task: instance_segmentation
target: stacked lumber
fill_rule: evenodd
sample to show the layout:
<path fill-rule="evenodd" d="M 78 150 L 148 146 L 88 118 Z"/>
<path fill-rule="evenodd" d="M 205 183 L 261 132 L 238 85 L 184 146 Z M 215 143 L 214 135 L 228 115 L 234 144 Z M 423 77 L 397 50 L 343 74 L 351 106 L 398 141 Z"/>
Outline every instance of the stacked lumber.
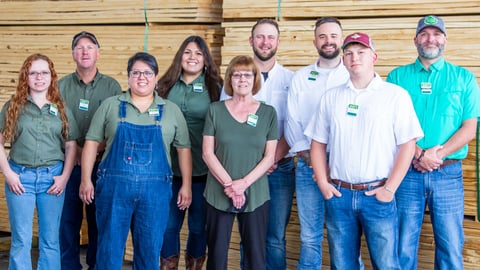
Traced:
<path fill-rule="evenodd" d="M 70 42 L 73 35 L 83 29 L 96 34 L 101 45 L 100 71 L 119 80 L 123 89 L 127 88 L 126 62 L 134 52 L 146 50 L 156 56 L 162 73 L 166 70 L 182 40 L 190 34 L 200 35 L 206 39 L 217 62 L 224 70 L 233 57 L 240 54 L 253 55 L 248 43 L 251 27 L 257 19 L 267 17 L 280 19 L 281 42 L 278 52 L 278 62 L 294 71 L 315 61 L 318 54 L 312 43 L 315 18 L 326 16 L 334 16 L 341 19 L 345 35 L 357 31 L 367 32 L 374 39 L 379 57 L 376 67 L 377 72 L 384 77 L 395 67 L 415 61 L 416 52 L 413 42 L 417 21 L 421 16 L 433 13 L 442 16 L 446 21 L 448 36 L 446 55 L 447 60 L 470 69 L 480 78 L 480 41 L 478 35 L 480 27 L 480 3 L 476 0 L 341 0 L 337 1 L 275 0 L 253 1 L 211 0 L 145 1 L 149 23 L 148 41 L 145 49 L 145 16 L 142 1 L 112 0 L 50 1 L 0 1 L 0 7 L 3 12 L 0 22 L 0 99 L 1 106 L 13 92 L 17 78 L 18 70 L 27 55 L 37 52 L 45 53 L 54 60 L 58 74 L 62 76 L 73 71 L 75 66 L 71 56 Z M 464 260 L 466 269 L 477 269 L 480 262 L 480 225 L 477 213 L 477 191 L 475 142 L 471 142 L 468 157 L 464 160 L 465 214 L 464 226 L 465 234 Z M 300 230 L 295 200 L 290 222 L 287 229 L 287 269 L 295 269 L 300 251 Z M 433 269 L 434 245 L 432 229 L 428 215 L 426 215 L 420 243 L 419 269 Z M 230 258 L 228 269 L 239 269 L 239 234 L 235 225 L 229 252 Z M 6 206 L 0 193 L 0 226 L 8 225 Z M 328 269 L 329 261 L 328 246 L 326 238 L 323 243 L 323 269 Z M 362 255 L 367 269 L 371 269 L 365 243 L 363 243 Z M 126 252 L 126 258 L 132 260 L 132 247 L 129 243 Z M 182 231 L 182 250 L 186 241 L 186 230 L 185 225 Z"/>
<path fill-rule="evenodd" d="M 120 0 L 94 0 L 72 1 L 49 1 L 41 0 L 39 1 L 23 0 L 17 1 L 0 1 L 0 8 L 3 12 L 0 18 L 0 25 L 72 25 L 79 24 L 90 25 L 113 24 L 136 24 L 145 22 L 144 2 L 146 5 L 146 14 L 147 18 L 150 23 L 179 23 L 183 24 L 202 23 L 219 23 L 222 19 L 222 0 L 177 0 L 173 1 L 151 0 L 142 1 Z"/>
<path fill-rule="evenodd" d="M 71 41 L 74 35 L 82 30 L 86 30 L 95 33 L 100 44 L 100 59 L 98 63 L 100 71 L 117 79 L 120 83 L 123 89 L 127 89 L 127 74 L 126 70 L 128 58 L 138 51 L 144 51 L 144 26 L 128 26 L 112 25 L 110 26 L 50 26 L 46 27 L 36 26 L 0 26 L 0 73 L 0 105 L 4 104 L 15 90 L 19 70 L 26 57 L 33 53 L 43 53 L 50 57 L 54 62 L 57 73 L 60 77 L 74 71 L 75 64 L 72 58 Z M 220 65 L 220 47 L 222 43 L 223 31 L 219 25 L 188 25 L 188 27 L 177 25 L 154 25 L 149 28 L 147 44 L 147 51 L 156 56 L 159 66 L 159 73 L 163 74 L 170 65 L 178 48 L 185 38 L 190 35 L 198 35 L 204 38 L 209 46 L 216 62 Z"/>
<path fill-rule="evenodd" d="M 282 21 L 287 20 L 298 20 L 304 18 L 314 18 L 324 16 L 332 16 L 341 18 L 362 17 L 376 17 L 407 16 L 418 17 L 434 12 L 439 15 L 471 14 L 480 8 L 479 2 L 475 0 L 461 0 L 457 1 L 445 0 L 389 0 L 385 1 L 381 0 L 342 0 L 336 1 L 322 0 L 318 1 L 304 0 L 267 0 L 261 1 L 249 0 L 243 1 L 240 6 L 236 0 L 223 0 L 223 15 L 224 21 L 231 21 L 265 17 L 278 18 Z"/>
<path fill-rule="evenodd" d="M 415 61 L 417 53 L 413 41 L 418 17 L 408 17 L 406 18 L 387 18 L 341 19 L 345 35 L 358 31 L 368 33 L 374 41 L 379 58 L 375 68 L 380 75 L 385 76 L 395 67 Z M 480 16 L 453 16 L 444 18 L 447 26 L 448 40 L 446 51 L 446 58 L 453 63 L 464 66 L 480 77 L 480 55 L 476 52 L 480 50 L 480 42 L 471 36 L 480 31 Z M 317 59 L 318 55 L 313 45 L 315 19 L 308 20 L 286 21 L 280 21 L 280 45 L 277 52 L 278 60 L 281 64 L 295 71 L 304 66 L 311 64 Z M 234 56 L 242 54 L 251 55 L 252 50 L 248 42 L 252 25 L 256 20 L 237 22 L 225 22 L 221 24 L 225 29 L 224 45 L 222 49 L 222 69 L 223 71 Z"/>

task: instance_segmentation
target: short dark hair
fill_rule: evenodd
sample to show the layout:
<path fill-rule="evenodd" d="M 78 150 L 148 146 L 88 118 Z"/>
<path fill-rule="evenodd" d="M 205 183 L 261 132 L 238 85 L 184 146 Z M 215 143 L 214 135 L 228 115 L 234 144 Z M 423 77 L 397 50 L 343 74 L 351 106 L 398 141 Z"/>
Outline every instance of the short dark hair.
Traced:
<path fill-rule="evenodd" d="M 331 17 L 324 17 L 317 19 L 317 20 L 315 24 L 314 32 L 316 32 L 317 28 L 323 24 L 328 23 L 334 23 L 338 24 L 341 29 L 343 30 L 342 26 L 340 22 L 337 18 Z"/>
<path fill-rule="evenodd" d="M 158 64 L 154 56 L 148 53 L 144 52 L 137 52 L 136 54 L 129 58 L 127 68 L 127 74 L 130 74 L 131 69 L 132 71 L 132 66 L 138 61 L 140 61 L 146 64 L 154 71 L 155 75 L 158 75 L 159 69 Z"/>
<path fill-rule="evenodd" d="M 264 24 L 268 24 L 273 25 L 276 29 L 279 35 L 280 33 L 279 26 L 276 20 L 269 18 L 262 18 L 264 19 L 260 19 L 252 26 L 251 31 L 251 36 L 253 37 L 254 30 L 255 30 L 258 25 Z"/>

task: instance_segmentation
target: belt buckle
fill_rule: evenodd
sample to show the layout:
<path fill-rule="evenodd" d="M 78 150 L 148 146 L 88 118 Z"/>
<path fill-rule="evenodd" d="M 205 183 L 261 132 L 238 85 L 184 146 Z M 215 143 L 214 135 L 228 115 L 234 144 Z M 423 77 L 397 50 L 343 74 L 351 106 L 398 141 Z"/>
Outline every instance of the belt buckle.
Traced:
<path fill-rule="evenodd" d="M 348 183 L 349 187 L 349 188 L 351 191 L 355 191 L 357 189 L 354 188 L 355 184 L 351 183 Z"/>

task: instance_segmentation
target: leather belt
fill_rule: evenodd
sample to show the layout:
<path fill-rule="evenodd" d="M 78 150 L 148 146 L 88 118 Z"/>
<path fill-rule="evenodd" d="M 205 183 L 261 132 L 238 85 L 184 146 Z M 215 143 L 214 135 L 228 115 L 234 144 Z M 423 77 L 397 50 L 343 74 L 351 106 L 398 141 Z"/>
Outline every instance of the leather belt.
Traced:
<path fill-rule="evenodd" d="M 339 185 L 344 188 L 347 188 L 351 190 L 370 190 L 373 188 L 381 187 L 385 185 L 386 179 L 365 183 L 360 183 L 356 184 L 348 183 L 340 180 L 334 179 L 332 179 L 329 181 L 335 185 Z"/>
<path fill-rule="evenodd" d="M 448 159 L 444 160 L 442 164 L 438 167 L 440 168 L 447 167 L 445 166 L 451 165 L 455 163 L 460 162 L 460 160 L 458 159 Z"/>

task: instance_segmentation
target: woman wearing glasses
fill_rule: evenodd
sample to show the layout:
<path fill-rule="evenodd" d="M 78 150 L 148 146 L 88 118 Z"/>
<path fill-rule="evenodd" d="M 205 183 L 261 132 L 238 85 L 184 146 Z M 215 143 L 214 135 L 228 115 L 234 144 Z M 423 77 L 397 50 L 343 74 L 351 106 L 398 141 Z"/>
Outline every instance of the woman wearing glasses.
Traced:
<path fill-rule="evenodd" d="M 208 169 L 202 158 L 202 133 L 208 108 L 211 102 L 218 101 L 223 81 L 220 76 L 219 70 L 215 63 L 204 39 L 198 36 L 189 36 L 183 42 L 179 48 L 169 68 L 158 82 L 158 91 L 161 96 L 177 104 L 181 110 L 187 122 L 191 144 L 193 170 L 192 175 L 192 182 L 183 182 L 179 168 L 178 157 L 176 153 L 172 151 L 173 184 L 172 188 L 173 194 L 170 204 L 170 212 L 169 221 L 164 236 L 164 242 L 161 253 L 161 270 L 177 269 L 180 252 L 180 233 L 185 217 L 186 208 L 188 208 L 188 237 L 185 249 L 185 260 L 186 270 L 201 270 L 206 256 L 205 207 L 203 195 L 206 183 Z"/>
<path fill-rule="evenodd" d="M 168 221 L 172 173 L 170 162 L 170 148 L 178 153 L 180 170 L 183 177 L 190 179 L 192 169 L 189 137 L 185 120 L 177 105 L 158 96 L 155 89 L 158 78 L 158 65 L 154 57 L 147 53 L 139 52 L 130 58 L 127 66 L 129 90 L 122 94 L 105 100 L 94 115 L 87 135 L 82 157 L 82 182 L 80 188 L 80 197 L 87 204 L 91 203 L 94 196 L 97 211 L 98 243 L 96 270 L 121 269 L 125 246 L 129 229 L 132 233 L 134 252 L 133 269 L 158 269 L 158 265 L 165 227 Z M 90 178 L 98 146 L 105 139 L 107 143 L 105 152 L 99 165 L 98 178 L 95 191 Z"/>
<path fill-rule="evenodd" d="M 204 192 L 207 203 L 206 209 L 207 241 L 208 251 L 207 270 L 218 270 L 227 269 L 227 258 L 233 222 L 236 216 L 238 220 L 240 236 L 243 246 L 244 270 L 260 270 L 265 269 L 266 234 L 268 222 L 269 194 L 268 183 L 266 172 L 273 165 L 276 146 L 278 137 L 276 112 L 274 108 L 256 100 L 252 97 L 261 89 L 261 76 L 251 57 L 247 56 L 237 56 L 231 60 L 225 75 L 225 93 L 233 98 L 224 101 L 212 103 L 207 114 L 203 135 L 203 157 L 209 169 L 206 188 Z"/>
<path fill-rule="evenodd" d="M 24 62 L 20 70 L 16 92 L 4 106 L 0 115 L 0 168 L 5 177 L 5 191 L 12 234 L 9 263 L 9 269 L 32 269 L 31 253 L 32 233 L 32 225 L 35 207 L 38 215 L 39 256 L 36 269 L 60 269 L 59 225 L 65 196 L 64 190 L 74 165 L 76 142 L 79 132 L 72 114 L 62 102 L 57 85 L 57 76 L 52 62 L 46 55 L 35 54 L 28 57 Z M 8 141 L 11 146 L 8 158 L 4 146 Z"/>

